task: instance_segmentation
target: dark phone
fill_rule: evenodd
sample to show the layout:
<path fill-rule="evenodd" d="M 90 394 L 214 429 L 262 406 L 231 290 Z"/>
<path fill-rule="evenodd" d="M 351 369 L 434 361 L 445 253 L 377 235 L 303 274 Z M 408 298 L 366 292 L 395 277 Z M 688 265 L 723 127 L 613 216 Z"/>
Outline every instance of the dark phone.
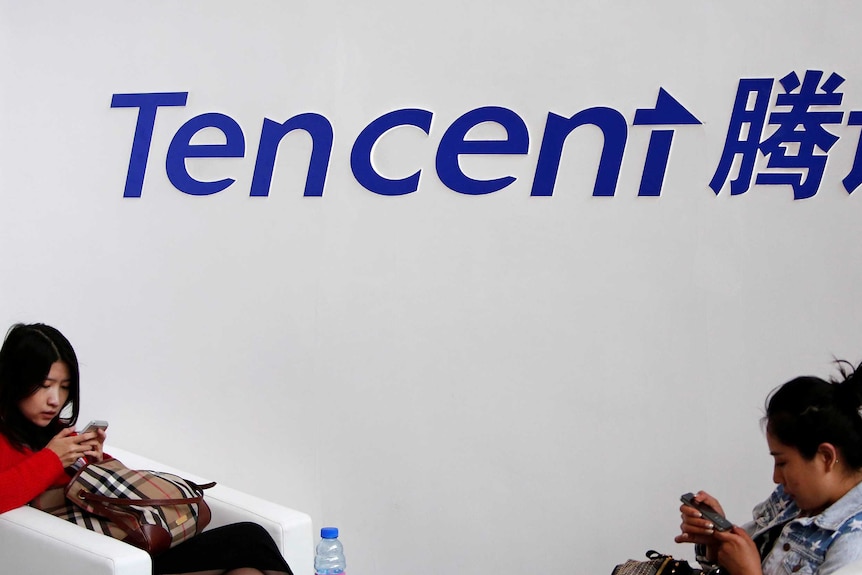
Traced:
<path fill-rule="evenodd" d="M 681 496 L 681 501 L 686 504 L 696 509 L 702 513 L 703 517 L 709 520 L 713 523 L 715 529 L 719 531 L 728 531 L 732 529 L 733 525 L 727 519 L 712 508 L 703 503 L 699 503 L 694 500 L 694 494 L 690 493 L 687 493 Z"/>

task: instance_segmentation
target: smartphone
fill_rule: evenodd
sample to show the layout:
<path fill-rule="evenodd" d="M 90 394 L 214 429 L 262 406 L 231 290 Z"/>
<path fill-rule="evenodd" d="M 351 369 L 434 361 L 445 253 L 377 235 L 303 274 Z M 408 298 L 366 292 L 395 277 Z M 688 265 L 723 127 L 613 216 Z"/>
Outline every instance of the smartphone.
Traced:
<path fill-rule="evenodd" d="M 694 494 L 690 493 L 687 493 L 681 496 L 681 501 L 686 504 L 700 511 L 704 518 L 708 519 L 713 523 L 715 530 L 722 531 L 728 531 L 732 529 L 733 525 L 723 516 L 709 506 L 703 503 L 699 503 L 694 500 Z"/>
<path fill-rule="evenodd" d="M 103 420 L 91 420 L 88 424 L 80 433 L 85 433 L 95 431 L 98 429 L 106 430 L 108 426 L 108 422 Z"/>

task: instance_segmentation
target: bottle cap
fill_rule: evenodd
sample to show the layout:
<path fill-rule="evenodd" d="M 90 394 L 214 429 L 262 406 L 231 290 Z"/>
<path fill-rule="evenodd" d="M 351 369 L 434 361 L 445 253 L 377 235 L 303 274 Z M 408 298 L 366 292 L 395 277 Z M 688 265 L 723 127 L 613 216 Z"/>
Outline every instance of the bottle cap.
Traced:
<path fill-rule="evenodd" d="M 328 539 L 334 539 L 338 537 L 339 533 L 338 528 L 334 527 L 323 527 L 320 532 L 321 538 Z"/>

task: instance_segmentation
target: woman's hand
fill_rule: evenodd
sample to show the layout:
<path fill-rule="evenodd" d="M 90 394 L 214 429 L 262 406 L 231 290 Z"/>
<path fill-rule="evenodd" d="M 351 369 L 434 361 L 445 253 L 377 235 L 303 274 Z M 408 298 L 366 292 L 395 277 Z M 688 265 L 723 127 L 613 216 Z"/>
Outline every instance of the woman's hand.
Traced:
<path fill-rule="evenodd" d="M 46 448 L 54 452 L 59 458 L 64 468 L 76 462 L 80 457 L 88 455 L 92 456 L 97 455 L 101 458 L 101 444 L 104 440 L 104 432 L 102 432 L 101 440 L 99 440 L 98 432 L 90 432 L 79 435 L 75 435 L 74 429 L 68 428 L 64 428 L 47 444 Z"/>
<path fill-rule="evenodd" d="M 97 428 L 95 432 L 97 436 L 89 443 L 91 450 L 84 453 L 90 463 L 98 463 L 102 461 L 104 457 L 103 449 L 103 445 L 106 438 L 106 431 L 102 428 Z"/>
<path fill-rule="evenodd" d="M 717 555 L 718 563 L 733 575 L 762 575 L 761 559 L 756 545 L 747 532 L 738 526 L 734 526 L 731 531 L 717 532 L 713 535 L 719 544 Z"/>
<path fill-rule="evenodd" d="M 719 543 L 716 538 L 713 523 L 702 516 L 701 512 L 689 505 L 681 504 L 680 511 L 682 519 L 681 527 L 681 534 L 674 538 L 677 543 L 692 543 L 705 545 L 707 550 L 707 560 L 715 561 Z M 721 505 L 714 497 L 703 491 L 699 491 L 694 498 L 695 502 L 707 505 L 722 515 L 724 515 Z"/>

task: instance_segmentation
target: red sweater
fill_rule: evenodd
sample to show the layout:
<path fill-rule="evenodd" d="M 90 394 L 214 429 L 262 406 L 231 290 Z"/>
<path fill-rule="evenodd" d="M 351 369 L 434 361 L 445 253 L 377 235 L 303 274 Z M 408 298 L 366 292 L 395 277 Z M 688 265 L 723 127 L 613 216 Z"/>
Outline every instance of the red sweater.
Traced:
<path fill-rule="evenodd" d="M 50 487 L 67 485 L 70 477 L 65 473 L 59 457 L 49 449 L 44 449 L 34 452 L 26 448 L 24 452 L 16 450 L 4 435 L 0 434 L 0 513 L 19 507 L 27 503 Z"/>

